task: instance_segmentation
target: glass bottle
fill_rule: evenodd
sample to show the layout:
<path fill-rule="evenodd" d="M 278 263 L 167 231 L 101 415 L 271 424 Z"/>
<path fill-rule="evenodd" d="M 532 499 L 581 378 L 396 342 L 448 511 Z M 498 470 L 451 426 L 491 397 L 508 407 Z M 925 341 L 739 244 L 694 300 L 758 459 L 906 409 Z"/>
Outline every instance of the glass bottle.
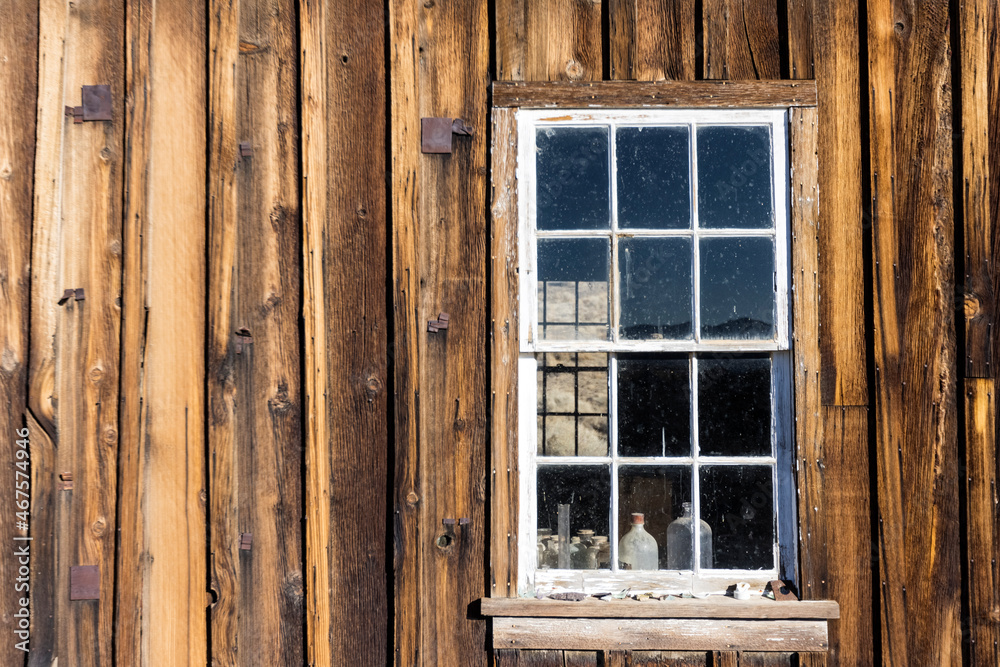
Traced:
<path fill-rule="evenodd" d="M 658 570 L 658 547 L 655 538 L 644 530 L 644 515 L 640 513 L 632 513 L 632 529 L 619 541 L 619 552 L 618 559 L 629 566 L 633 570 Z"/>
<path fill-rule="evenodd" d="M 667 528 L 667 569 L 676 570 L 689 570 L 693 569 L 692 503 L 685 501 L 682 505 L 682 515 L 673 521 Z M 704 520 L 700 520 L 699 534 L 700 546 L 700 568 L 711 568 L 713 560 L 712 555 L 712 532 L 710 527 Z"/>

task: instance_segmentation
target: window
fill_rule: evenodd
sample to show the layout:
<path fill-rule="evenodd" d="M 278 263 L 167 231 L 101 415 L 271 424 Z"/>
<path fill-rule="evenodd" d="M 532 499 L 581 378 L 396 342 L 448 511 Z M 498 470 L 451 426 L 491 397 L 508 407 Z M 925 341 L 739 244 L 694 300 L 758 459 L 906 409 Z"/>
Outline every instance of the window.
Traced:
<path fill-rule="evenodd" d="M 517 111 L 519 315 L 518 410 L 519 514 L 517 518 L 519 591 L 525 593 L 554 588 L 613 592 L 626 588 L 680 592 L 719 591 L 741 580 L 759 586 L 774 578 L 794 579 L 795 508 L 791 470 L 792 393 L 789 310 L 789 221 L 786 111 L 782 110 L 558 110 Z"/>

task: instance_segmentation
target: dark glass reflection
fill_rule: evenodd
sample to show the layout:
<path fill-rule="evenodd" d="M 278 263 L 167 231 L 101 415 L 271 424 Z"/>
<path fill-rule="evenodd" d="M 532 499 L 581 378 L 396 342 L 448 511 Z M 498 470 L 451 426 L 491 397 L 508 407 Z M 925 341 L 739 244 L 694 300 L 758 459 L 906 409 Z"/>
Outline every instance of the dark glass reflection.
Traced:
<path fill-rule="evenodd" d="M 700 239 L 701 336 L 708 339 L 772 339 L 775 333 L 774 244 L 771 238 L 726 237 Z"/>
<path fill-rule="evenodd" d="M 541 127 L 536 132 L 536 181 L 537 185 L 536 222 L 538 230 L 607 229 L 610 223 L 610 193 L 608 127 L 564 128 Z"/>
<path fill-rule="evenodd" d="M 667 529 L 670 523 L 682 514 L 681 504 L 691 500 L 691 471 L 689 467 L 673 466 L 640 466 L 624 465 L 619 468 L 619 491 L 618 540 L 631 530 L 631 513 L 644 513 L 644 529 L 656 539 L 659 552 L 659 568 L 666 569 Z"/>
<path fill-rule="evenodd" d="M 610 334 L 608 325 L 610 242 L 605 239 L 539 239 L 537 243 L 539 335 L 541 339 L 556 340 L 606 340 Z"/>
<path fill-rule="evenodd" d="M 686 238 L 623 238 L 619 244 L 619 257 L 621 272 L 621 309 L 620 324 L 622 337 L 628 339 L 686 339 L 692 337 L 692 267 L 691 240 Z"/>
<path fill-rule="evenodd" d="M 623 127 L 616 130 L 616 142 L 618 209 L 618 226 L 623 229 L 677 229 L 690 227 L 690 211 L 691 205 L 689 155 L 689 127 Z"/>
<path fill-rule="evenodd" d="M 570 504 L 570 534 L 575 535 L 580 529 L 593 530 L 598 535 L 608 536 L 610 507 L 610 470 L 608 466 L 539 466 L 537 470 L 537 487 L 538 529 L 551 529 L 553 534 L 558 534 L 558 504 Z"/>
<path fill-rule="evenodd" d="M 700 467 L 700 498 L 702 519 L 708 523 L 713 533 L 714 567 L 720 569 L 744 569 L 748 570 L 771 569 L 774 565 L 774 505 L 771 466 L 715 465 Z"/>
<path fill-rule="evenodd" d="M 630 355 L 620 355 L 618 365 L 618 394 L 619 416 L 618 428 L 619 452 L 620 456 L 687 456 L 691 455 L 690 434 L 690 404 L 689 361 L 686 355 Z"/>
<path fill-rule="evenodd" d="M 743 355 L 734 357 L 721 357 L 701 356 L 698 360 L 698 397 L 699 447 L 701 455 L 720 456 L 766 456 L 771 454 L 771 361 L 769 355 Z"/>
<path fill-rule="evenodd" d="M 769 126 L 707 126 L 697 128 L 698 213 L 700 226 L 704 228 L 768 228 L 773 227 L 771 139 Z"/>

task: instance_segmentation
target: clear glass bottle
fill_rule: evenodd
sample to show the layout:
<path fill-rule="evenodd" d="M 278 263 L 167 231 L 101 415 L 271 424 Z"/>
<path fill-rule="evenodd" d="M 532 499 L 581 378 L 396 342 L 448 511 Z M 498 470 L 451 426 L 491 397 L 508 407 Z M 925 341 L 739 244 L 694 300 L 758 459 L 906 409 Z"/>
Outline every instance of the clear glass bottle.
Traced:
<path fill-rule="evenodd" d="M 685 501 L 682 505 L 682 515 L 669 524 L 667 531 L 667 569 L 676 570 L 693 570 L 693 529 L 692 504 Z M 704 520 L 700 520 L 699 534 L 700 546 L 700 568 L 711 568 L 713 560 L 712 555 L 712 532 L 710 527 Z"/>
<path fill-rule="evenodd" d="M 658 570 L 658 546 L 654 537 L 645 531 L 644 524 L 644 515 L 640 513 L 632 513 L 632 529 L 619 541 L 619 552 L 618 559 L 629 566 L 631 570 Z"/>

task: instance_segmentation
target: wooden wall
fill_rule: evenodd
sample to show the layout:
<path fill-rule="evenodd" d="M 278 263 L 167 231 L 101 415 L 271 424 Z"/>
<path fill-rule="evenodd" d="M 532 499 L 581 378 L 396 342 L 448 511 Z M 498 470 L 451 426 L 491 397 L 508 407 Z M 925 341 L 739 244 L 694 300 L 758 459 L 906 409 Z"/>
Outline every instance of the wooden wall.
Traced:
<path fill-rule="evenodd" d="M 31 442 L 31 526 L 3 536 L 31 536 L 31 654 L 0 642 L 0 663 L 39 665 L 281 664 L 542 665 L 1000 664 L 1000 581 L 995 339 L 1000 171 L 998 9 L 992 0 L 285 0 L 76 0 L 5 0 L 0 35 L 0 332 L 1 461 L 13 470 L 16 434 L 26 428 Z M 817 79 L 819 112 L 794 118 L 820 126 L 816 151 L 792 159 L 817 169 L 819 206 L 796 233 L 796 369 L 800 382 L 797 442 L 802 597 L 839 600 L 828 655 L 488 651 L 489 626 L 474 602 L 508 583 L 488 566 L 501 535 L 489 514 L 491 488 L 507 481 L 490 468 L 491 429 L 490 336 L 501 332 L 487 304 L 498 269 L 490 260 L 490 81 L 495 80 Z M 446 156 L 420 153 L 420 117 L 460 117 L 475 129 Z M 74 123 L 63 107 L 80 105 L 80 86 L 110 85 L 113 120 Z M 17 625 L 16 557 L 0 549 L 0 627 L 9 639 Z M 98 566 L 99 600 L 69 600 L 71 567 Z M 11 487 L 0 495 L 0 513 L 13 517 L 17 499 Z M 451 316 L 448 330 L 426 330 L 442 311 Z"/>

